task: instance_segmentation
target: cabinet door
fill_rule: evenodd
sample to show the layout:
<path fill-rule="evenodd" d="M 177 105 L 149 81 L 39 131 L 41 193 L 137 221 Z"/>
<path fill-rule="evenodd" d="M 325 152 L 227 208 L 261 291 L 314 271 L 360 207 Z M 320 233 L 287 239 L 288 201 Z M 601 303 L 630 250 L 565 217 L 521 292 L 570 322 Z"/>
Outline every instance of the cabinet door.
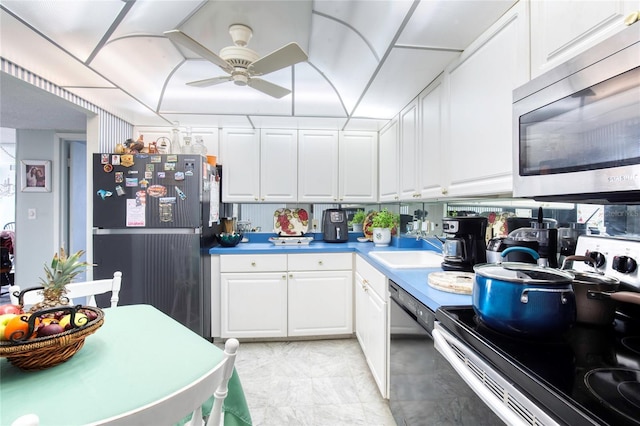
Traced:
<path fill-rule="evenodd" d="M 273 202 L 295 202 L 297 198 L 297 161 L 298 156 L 297 149 L 297 130 L 277 130 L 263 129 L 261 133 L 260 176 L 260 201 Z"/>
<path fill-rule="evenodd" d="M 400 114 L 399 164 L 399 196 L 401 200 L 411 200 L 419 196 L 417 187 L 416 164 L 416 149 L 418 142 L 418 105 L 417 101 L 412 101 Z"/>
<path fill-rule="evenodd" d="M 353 333 L 353 298 L 352 271 L 327 271 L 325 272 L 290 272 L 288 282 L 288 336 L 307 336 L 349 334 Z"/>
<path fill-rule="evenodd" d="M 420 194 L 422 198 L 434 198 L 441 197 L 446 191 L 447 180 L 443 175 L 442 161 L 446 159 L 442 158 L 442 122 L 443 94 L 442 79 L 440 78 L 434 82 L 419 96 L 420 124 L 420 142 L 417 156 L 420 166 L 418 172 Z"/>
<path fill-rule="evenodd" d="M 530 2 L 531 14 L 531 76 L 534 78 L 562 63 L 611 36 L 626 27 L 623 23 L 624 17 L 630 13 L 640 9 L 640 4 L 637 0 L 597 1 L 577 2 L 550 0 L 539 0 Z"/>
<path fill-rule="evenodd" d="M 365 320 L 370 328 L 368 332 L 369 337 L 367 343 L 367 360 L 374 378 L 383 398 L 387 398 L 387 390 L 388 386 L 387 381 L 388 376 L 387 371 L 388 349 L 388 341 L 389 337 L 387 320 L 388 316 L 387 310 L 388 304 L 372 291 L 367 291 L 368 296 L 365 310 L 366 316 Z"/>
<path fill-rule="evenodd" d="M 225 338 L 234 337 L 239 338 L 282 337 L 287 335 L 287 278 L 285 272 L 277 273 L 221 273 L 221 337 Z"/>
<path fill-rule="evenodd" d="M 398 120 L 395 119 L 381 130 L 379 136 L 379 202 L 390 201 L 396 201 L 399 199 L 398 188 L 398 127 Z"/>
<path fill-rule="evenodd" d="M 298 134 L 299 139 L 298 160 L 298 201 L 306 202 L 335 203 L 338 199 L 338 178 L 339 174 L 338 163 L 338 131 L 316 131 L 300 130 Z"/>
<path fill-rule="evenodd" d="M 254 202 L 259 200 L 260 188 L 260 134 L 253 130 L 235 130 L 223 129 L 220 151 L 220 162 L 223 166 L 222 189 L 222 197 L 224 202 Z"/>
<path fill-rule="evenodd" d="M 364 278 L 356 271 L 354 274 L 354 286 L 355 308 L 355 333 L 365 357 L 368 352 L 368 331 L 370 326 L 367 322 L 367 316 L 368 308 L 367 310 L 368 301 L 367 288 L 364 282 Z"/>
<path fill-rule="evenodd" d="M 512 186 L 512 90 L 528 80 L 528 20 L 526 2 L 519 2 L 465 51 L 457 62 L 447 69 L 449 88 L 449 140 L 444 147 L 450 176 L 449 196 L 469 196 L 511 193 Z"/>
<path fill-rule="evenodd" d="M 339 202 L 373 203 L 377 201 L 378 163 L 377 134 L 373 132 L 355 132 L 341 132 L 339 136 Z"/>

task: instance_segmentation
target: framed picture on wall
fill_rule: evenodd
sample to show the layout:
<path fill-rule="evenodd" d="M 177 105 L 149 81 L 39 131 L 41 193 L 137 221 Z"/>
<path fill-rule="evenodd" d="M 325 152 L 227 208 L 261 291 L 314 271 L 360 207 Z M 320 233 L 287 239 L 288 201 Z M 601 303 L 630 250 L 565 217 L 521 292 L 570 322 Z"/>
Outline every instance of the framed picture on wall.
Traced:
<path fill-rule="evenodd" d="M 21 181 L 22 185 L 21 190 L 23 192 L 51 192 L 51 162 L 47 160 L 21 160 Z"/>

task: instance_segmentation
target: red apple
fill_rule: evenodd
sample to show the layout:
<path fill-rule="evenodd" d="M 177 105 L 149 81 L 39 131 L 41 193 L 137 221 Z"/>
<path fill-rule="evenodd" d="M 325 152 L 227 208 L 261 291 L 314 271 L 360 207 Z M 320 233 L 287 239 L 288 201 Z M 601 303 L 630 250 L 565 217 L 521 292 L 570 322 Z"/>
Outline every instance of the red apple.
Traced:
<path fill-rule="evenodd" d="M 21 306 L 12 304 L 3 304 L 5 305 L 0 305 L 0 315 L 9 314 L 19 314 L 23 313 L 23 310 Z"/>

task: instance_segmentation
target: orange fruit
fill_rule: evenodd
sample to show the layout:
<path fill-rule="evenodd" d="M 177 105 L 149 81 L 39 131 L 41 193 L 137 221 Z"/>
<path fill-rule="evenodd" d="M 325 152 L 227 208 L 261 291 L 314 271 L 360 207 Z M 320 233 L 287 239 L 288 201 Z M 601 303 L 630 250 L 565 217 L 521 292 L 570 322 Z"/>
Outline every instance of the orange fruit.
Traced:
<path fill-rule="evenodd" d="M 28 323 L 30 314 L 22 314 L 15 317 L 8 322 L 5 328 L 4 332 L 4 336 L 6 340 L 17 339 L 21 339 L 27 334 L 29 327 Z M 40 320 L 36 317 L 33 333 L 29 338 L 32 338 L 36 336 L 36 330 L 40 322 Z"/>

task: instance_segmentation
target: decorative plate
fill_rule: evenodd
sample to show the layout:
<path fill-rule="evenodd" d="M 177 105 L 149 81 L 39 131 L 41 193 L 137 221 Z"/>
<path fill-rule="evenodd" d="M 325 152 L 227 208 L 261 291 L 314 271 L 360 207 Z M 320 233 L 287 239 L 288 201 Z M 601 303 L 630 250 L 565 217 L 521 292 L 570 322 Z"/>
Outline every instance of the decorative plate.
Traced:
<path fill-rule="evenodd" d="M 303 209 L 299 209 L 279 208 L 274 213 L 274 232 L 281 236 L 301 236 L 307 233 L 309 221 L 308 213 Z"/>
<path fill-rule="evenodd" d="M 369 241 L 373 241 L 373 231 L 372 224 L 373 218 L 377 215 L 377 211 L 375 211 L 368 214 L 363 222 L 363 231 L 364 237 L 368 239 Z"/>

